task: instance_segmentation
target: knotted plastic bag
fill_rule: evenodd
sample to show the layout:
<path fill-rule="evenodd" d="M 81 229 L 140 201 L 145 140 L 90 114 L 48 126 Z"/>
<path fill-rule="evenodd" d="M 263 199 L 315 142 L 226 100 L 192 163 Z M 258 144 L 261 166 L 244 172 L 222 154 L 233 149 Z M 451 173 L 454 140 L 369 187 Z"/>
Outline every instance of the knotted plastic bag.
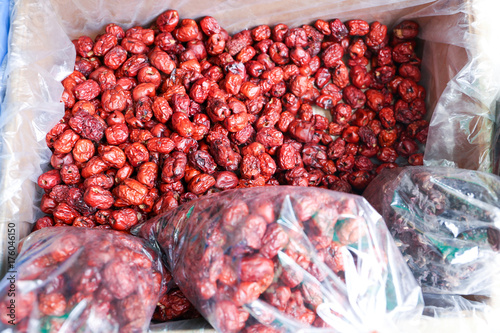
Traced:
<path fill-rule="evenodd" d="M 232 190 L 207 196 L 187 203 L 136 228 L 134 232 L 148 239 L 163 251 L 164 259 L 180 289 L 218 332 L 293 332 L 325 329 L 342 332 L 385 332 L 395 328 L 397 324 L 420 316 L 423 304 L 420 290 L 392 239 L 382 219 L 362 197 L 322 189 L 281 186 Z"/>
<path fill-rule="evenodd" d="M 381 213 L 415 277 L 422 287 L 424 293 L 470 295 L 490 295 L 492 281 L 499 273 L 499 266 L 495 262 L 500 244 L 500 177 L 482 172 L 448 168 L 409 167 L 383 171 L 369 186 L 362 195 Z"/>

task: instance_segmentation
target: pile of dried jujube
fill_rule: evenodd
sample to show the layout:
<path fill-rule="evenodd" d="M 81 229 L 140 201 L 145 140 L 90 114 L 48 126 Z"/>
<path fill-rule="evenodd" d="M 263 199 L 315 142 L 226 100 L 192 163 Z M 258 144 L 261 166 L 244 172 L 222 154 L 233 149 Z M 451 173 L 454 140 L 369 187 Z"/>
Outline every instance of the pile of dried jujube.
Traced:
<path fill-rule="evenodd" d="M 321 20 L 293 29 L 281 23 L 272 28 L 264 25 L 231 36 L 211 17 L 205 17 L 198 22 L 191 19 L 180 20 L 176 10 L 168 10 L 159 16 L 152 28 L 133 27 L 126 31 L 114 24 L 106 25 L 106 32 L 93 39 L 83 36 L 74 41 L 77 57 L 74 72 L 63 80 L 66 115 L 47 135 L 47 144 L 53 152 L 51 163 L 54 168 L 39 177 L 38 184 L 45 190 L 40 209 L 50 215 L 39 220 L 35 228 L 61 224 L 127 230 L 137 223 L 211 191 L 242 187 L 277 185 L 319 186 L 342 191 L 361 191 L 382 168 L 395 167 L 398 156 L 405 157 L 412 166 L 423 162 L 416 142 L 425 143 L 428 124 L 425 120 L 425 89 L 417 84 L 420 79 L 420 61 L 415 52 L 418 24 L 404 20 L 389 34 L 385 25 L 357 20 L 328 22 Z M 313 111 L 317 107 L 330 111 L 332 121 Z"/>
<path fill-rule="evenodd" d="M 47 134 L 46 143 L 52 151 L 51 164 L 55 168 L 39 176 L 38 185 L 45 190 L 40 209 L 49 216 L 37 220 L 34 230 L 51 226 L 71 225 L 80 227 L 124 230 L 204 194 L 225 189 L 271 185 L 317 186 L 345 192 L 361 192 L 376 174 L 384 168 L 397 167 L 396 160 L 413 165 L 423 164 L 417 142 L 425 143 L 428 125 L 425 119 L 425 89 L 417 84 L 420 79 L 420 61 L 415 52 L 418 24 L 404 20 L 389 34 L 385 25 L 358 20 L 327 22 L 319 19 L 315 24 L 292 28 L 280 23 L 273 28 L 263 25 L 231 36 L 211 17 L 205 17 L 198 22 L 191 19 L 180 20 L 176 10 L 168 10 L 160 15 L 151 28 L 134 27 L 125 31 L 115 24 L 108 24 L 104 33 L 93 40 L 85 35 L 73 41 L 77 52 L 75 71 L 63 80 L 65 112 L 63 119 Z M 331 121 L 319 113 L 330 113 Z"/>

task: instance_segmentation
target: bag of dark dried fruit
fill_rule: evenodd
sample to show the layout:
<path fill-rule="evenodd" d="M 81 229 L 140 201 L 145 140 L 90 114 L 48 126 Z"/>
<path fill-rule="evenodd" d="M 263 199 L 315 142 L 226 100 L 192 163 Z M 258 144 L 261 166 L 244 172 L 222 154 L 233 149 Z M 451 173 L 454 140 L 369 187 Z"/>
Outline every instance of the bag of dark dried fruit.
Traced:
<path fill-rule="evenodd" d="M 500 271 L 498 251 L 500 247 L 500 177 L 487 173 L 460 169 L 429 167 L 407 167 L 384 171 L 368 186 L 363 195 L 383 217 L 388 227 L 411 270 L 425 293 L 439 294 L 480 295 L 490 296 L 492 292 L 492 284 Z"/>
<path fill-rule="evenodd" d="M 22 242 L 19 256 L 7 275 L 0 283 L 0 332 L 7 332 L 142 332 L 147 330 L 158 299 L 167 289 L 168 280 L 163 278 L 165 272 L 156 252 L 142 239 L 117 231 L 94 230 L 69 227 L 43 229 L 31 234 Z"/>
<path fill-rule="evenodd" d="M 380 217 L 362 197 L 328 190 L 285 186 L 231 190 L 211 195 L 192 201 L 136 227 L 134 231 L 154 244 L 163 252 L 163 257 L 180 289 L 218 332 L 278 332 L 317 331 L 362 332 L 387 331 L 396 327 L 397 323 L 408 322 L 420 316 L 423 304 L 421 292 Z"/>

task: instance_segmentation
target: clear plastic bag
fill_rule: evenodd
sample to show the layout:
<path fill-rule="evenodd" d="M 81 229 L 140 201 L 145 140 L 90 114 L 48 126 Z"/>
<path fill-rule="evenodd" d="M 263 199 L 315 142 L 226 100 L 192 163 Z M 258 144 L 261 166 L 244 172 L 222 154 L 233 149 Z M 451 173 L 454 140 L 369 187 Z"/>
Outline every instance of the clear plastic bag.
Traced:
<path fill-rule="evenodd" d="M 500 178 L 494 175 L 481 172 L 448 168 L 408 167 L 384 171 L 368 186 L 363 195 L 382 215 L 414 275 L 421 285 L 424 293 L 470 295 L 491 295 L 492 282 L 500 270 L 495 261 L 500 244 Z"/>
<path fill-rule="evenodd" d="M 40 230 L 28 236 L 22 243 L 22 248 L 15 265 L 0 283 L 0 302 L 2 310 L 0 321 L 0 332 L 121 332 L 141 332 L 146 331 L 160 294 L 166 290 L 167 279 L 163 279 L 163 267 L 155 251 L 146 245 L 144 240 L 121 232 L 70 227 L 59 227 Z"/>
<path fill-rule="evenodd" d="M 398 322 L 418 318 L 423 308 L 421 292 L 388 232 L 382 219 L 361 197 L 322 189 L 283 186 L 232 190 L 207 196 L 185 204 L 136 228 L 134 232 L 148 239 L 163 251 L 164 259 L 180 289 L 218 332 L 237 332 L 245 328 L 249 332 L 259 332 L 267 326 L 268 332 L 293 332 L 327 328 L 331 331 L 354 332 L 391 331 Z"/>

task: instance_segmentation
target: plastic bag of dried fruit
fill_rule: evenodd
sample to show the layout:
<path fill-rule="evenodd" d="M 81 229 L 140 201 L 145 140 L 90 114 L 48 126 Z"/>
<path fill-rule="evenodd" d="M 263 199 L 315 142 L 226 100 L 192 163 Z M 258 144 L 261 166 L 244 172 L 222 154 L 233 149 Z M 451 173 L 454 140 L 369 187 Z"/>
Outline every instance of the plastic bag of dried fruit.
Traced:
<path fill-rule="evenodd" d="M 209 322 L 220 332 L 237 332 L 244 329 L 248 332 L 292 332 L 327 328 L 331 331 L 354 332 L 389 331 L 399 321 L 408 321 L 421 315 L 423 301 L 420 290 L 380 217 L 363 198 L 330 190 L 285 186 L 231 190 L 207 196 L 190 202 L 136 227 L 134 231 L 151 241 L 163 251 L 165 260 L 179 288 Z"/>
<path fill-rule="evenodd" d="M 491 295 L 493 278 L 499 273 L 500 267 L 493 262 L 498 259 L 497 252 L 500 246 L 500 177 L 482 172 L 448 168 L 410 167 L 383 171 L 369 186 L 362 195 L 381 213 L 415 277 L 422 287 L 423 292 L 439 294 L 480 295 Z"/>
<path fill-rule="evenodd" d="M 40 230 L 30 235 L 25 239 L 15 264 L 0 283 L 0 305 L 1 309 L 0 332 L 141 332 L 147 329 L 160 294 L 166 289 L 166 279 L 162 279 L 163 273 L 162 265 L 155 251 L 146 245 L 145 240 L 116 231 L 95 230 L 71 227 L 59 227 Z"/>

